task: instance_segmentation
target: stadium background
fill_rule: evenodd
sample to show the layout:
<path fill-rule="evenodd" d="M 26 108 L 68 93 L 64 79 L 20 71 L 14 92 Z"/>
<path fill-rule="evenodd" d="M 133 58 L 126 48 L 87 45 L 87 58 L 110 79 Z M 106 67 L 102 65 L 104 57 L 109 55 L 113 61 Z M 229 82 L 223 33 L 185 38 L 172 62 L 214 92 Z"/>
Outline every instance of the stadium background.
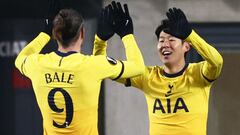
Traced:
<path fill-rule="evenodd" d="M 164 17 L 165 13 L 169 7 L 175 6 L 183 9 L 192 25 L 200 35 L 219 50 L 223 56 L 224 60 L 224 65 L 221 77 L 215 83 L 211 92 L 209 109 L 208 130 L 208 135 L 238 135 L 240 124 L 240 103 L 239 99 L 240 95 L 240 90 L 238 86 L 240 79 L 240 64 L 239 60 L 240 56 L 240 0 L 140 0 L 121 0 L 129 5 L 130 12 L 132 16 L 134 24 L 134 30 L 138 44 L 143 54 L 146 65 L 161 65 L 156 49 L 157 40 L 154 33 L 156 27 Z M 0 135 L 42 135 L 41 118 L 29 80 L 19 75 L 19 73 L 14 67 L 14 60 L 19 51 L 32 39 L 42 30 L 43 26 L 42 20 L 46 9 L 47 0 L 1 0 L 0 5 L 0 78 Z M 134 88 L 128 88 L 106 79 L 103 84 L 100 99 L 100 135 L 148 135 L 148 123 L 146 103 L 142 92 Z M 72 7 L 81 12 L 86 19 L 86 39 L 84 42 L 83 53 L 87 54 L 91 54 L 93 40 L 96 29 L 96 17 L 102 5 L 108 4 L 111 0 L 65 0 L 66 7 Z M 119 37 L 115 36 L 109 42 L 108 55 L 116 58 L 124 59 L 124 50 Z M 198 61 L 202 59 L 192 50 L 188 56 L 188 61 Z M 44 49 L 43 53 L 50 51 L 56 48 L 51 42 L 48 47 Z"/>

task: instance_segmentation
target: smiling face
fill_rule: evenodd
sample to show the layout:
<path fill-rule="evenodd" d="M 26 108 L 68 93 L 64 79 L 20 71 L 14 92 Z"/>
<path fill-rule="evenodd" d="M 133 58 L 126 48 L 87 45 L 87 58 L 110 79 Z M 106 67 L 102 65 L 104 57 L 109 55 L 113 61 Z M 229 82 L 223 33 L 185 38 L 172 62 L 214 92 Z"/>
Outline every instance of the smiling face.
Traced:
<path fill-rule="evenodd" d="M 160 59 L 164 65 L 169 66 L 171 66 L 185 64 L 185 58 L 184 56 L 187 51 L 189 51 L 190 47 L 188 43 L 187 42 L 173 36 L 162 31 L 160 34 L 158 43 L 157 47 L 160 57 Z"/>

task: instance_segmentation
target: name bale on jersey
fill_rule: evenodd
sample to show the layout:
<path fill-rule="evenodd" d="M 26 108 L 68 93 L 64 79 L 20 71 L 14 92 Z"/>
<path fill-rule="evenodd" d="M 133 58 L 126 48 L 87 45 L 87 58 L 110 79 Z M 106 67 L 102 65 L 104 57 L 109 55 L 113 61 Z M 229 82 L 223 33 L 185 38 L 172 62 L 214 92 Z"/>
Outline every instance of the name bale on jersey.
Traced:
<path fill-rule="evenodd" d="M 45 76 L 46 83 L 59 82 L 67 83 L 72 84 L 73 82 L 74 75 L 73 74 L 69 74 L 62 72 L 64 73 L 60 73 L 56 72 L 54 74 L 46 73 Z"/>

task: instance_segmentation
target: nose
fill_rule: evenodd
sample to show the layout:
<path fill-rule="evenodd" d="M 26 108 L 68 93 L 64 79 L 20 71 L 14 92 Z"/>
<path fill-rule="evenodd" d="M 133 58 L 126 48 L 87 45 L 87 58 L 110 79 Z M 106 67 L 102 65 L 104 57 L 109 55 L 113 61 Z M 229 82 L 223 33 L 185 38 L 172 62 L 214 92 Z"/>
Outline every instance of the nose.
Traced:
<path fill-rule="evenodd" d="M 165 40 L 163 41 L 161 46 L 164 47 L 169 47 L 170 45 L 169 40 Z"/>

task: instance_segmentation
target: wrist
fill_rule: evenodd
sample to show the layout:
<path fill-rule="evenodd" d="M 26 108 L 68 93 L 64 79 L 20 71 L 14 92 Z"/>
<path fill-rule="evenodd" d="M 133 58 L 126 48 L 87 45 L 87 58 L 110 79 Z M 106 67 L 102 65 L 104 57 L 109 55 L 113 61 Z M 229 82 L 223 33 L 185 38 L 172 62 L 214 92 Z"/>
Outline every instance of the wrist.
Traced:
<path fill-rule="evenodd" d="M 123 43 L 127 43 L 128 41 L 135 40 L 134 35 L 132 34 L 128 34 L 122 37 L 122 39 Z"/>
<path fill-rule="evenodd" d="M 117 34 L 120 36 L 121 40 L 122 39 L 126 36 L 131 35 L 133 35 L 133 32 L 124 32 L 122 33 Z"/>
<path fill-rule="evenodd" d="M 95 35 L 95 41 L 105 44 L 107 41 L 101 38 L 96 34 Z"/>
<path fill-rule="evenodd" d="M 188 28 L 186 31 L 186 35 L 184 40 L 186 40 L 191 34 L 193 30 L 191 29 L 193 28 Z"/>
<path fill-rule="evenodd" d="M 194 38 L 196 34 L 197 33 L 193 30 L 191 30 L 191 33 L 186 37 L 185 41 L 190 42 L 193 36 Z"/>
<path fill-rule="evenodd" d="M 96 35 L 99 39 L 99 40 L 103 41 L 107 41 L 108 40 L 105 36 L 101 36 L 103 35 L 97 33 Z"/>
<path fill-rule="evenodd" d="M 49 34 L 45 32 L 40 32 L 40 34 L 39 35 L 44 38 L 48 40 L 50 40 L 50 38 L 51 38 Z"/>

